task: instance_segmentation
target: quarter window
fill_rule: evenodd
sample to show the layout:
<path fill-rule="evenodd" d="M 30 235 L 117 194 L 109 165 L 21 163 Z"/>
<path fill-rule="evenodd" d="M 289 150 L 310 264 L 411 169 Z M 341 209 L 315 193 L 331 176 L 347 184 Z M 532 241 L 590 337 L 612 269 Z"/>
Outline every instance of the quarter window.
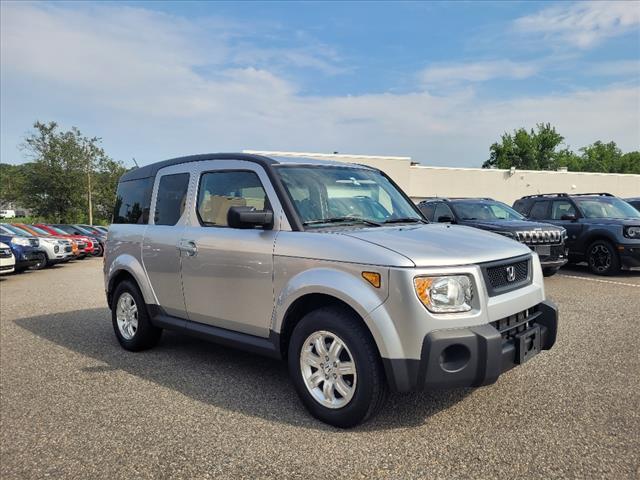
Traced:
<path fill-rule="evenodd" d="M 156 198 L 154 217 L 154 221 L 155 225 L 175 225 L 184 211 L 187 195 L 189 176 L 188 172 L 179 174 L 165 175 L 161 177 Z"/>
<path fill-rule="evenodd" d="M 202 175 L 198 197 L 197 209 L 201 222 L 206 226 L 227 226 L 227 215 L 230 208 L 234 206 L 243 206 L 252 207 L 258 210 L 264 210 L 267 200 L 265 191 L 256 173 L 247 171 L 220 171 L 218 172 L 209 172 Z"/>
<path fill-rule="evenodd" d="M 432 222 L 434 220 L 434 216 L 435 206 L 433 203 L 429 203 L 419 206 L 419 208 L 423 214 L 428 220 Z"/>
<path fill-rule="evenodd" d="M 119 183 L 117 190 L 114 212 L 113 224 L 147 224 L 149 215 L 151 191 L 153 183 L 153 177 L 149 177 L 140 179 L 127 181 Z"/>

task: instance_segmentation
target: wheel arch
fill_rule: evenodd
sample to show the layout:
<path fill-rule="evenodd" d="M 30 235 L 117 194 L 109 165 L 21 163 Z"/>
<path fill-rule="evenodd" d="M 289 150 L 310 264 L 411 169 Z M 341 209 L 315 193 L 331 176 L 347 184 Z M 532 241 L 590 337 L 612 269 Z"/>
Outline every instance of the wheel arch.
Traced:
<path fill-rule="evenodd" d="M 109 271 L 107 276 L 108 280 L 106 285 L 107 301 L 110 308 L 112 301 L 112 295 L 118 283 L 129 278 L 136 284 L 140 291 L 146 304 L 157 304 L 154 293 L 147 279 L 146 273 L 142 265 L 132 255 L 122 255 L 115 260 L 110 266 Z"/>
<path fill-rule="evenodd" d="M 363 325 L 373 341 L 381 357 L 386 350 L 384 343 L 385 339 L 377 323 L 373 321 L 369 314 L 385 302 L 389 292 L 382 292 L 376 291 L 364 281 L 349 273 L 330 269 L 314 269 L 300 274 L 290 280 L 287 286 L 282 290 L 276 303 L 271 329 L 279 335 L 279 347 L 283 358 L 287 356 L 288 343 L 294 328 L 301 319 L 308 313 L 321 307 L 334 306 L 346 309 Z"/>

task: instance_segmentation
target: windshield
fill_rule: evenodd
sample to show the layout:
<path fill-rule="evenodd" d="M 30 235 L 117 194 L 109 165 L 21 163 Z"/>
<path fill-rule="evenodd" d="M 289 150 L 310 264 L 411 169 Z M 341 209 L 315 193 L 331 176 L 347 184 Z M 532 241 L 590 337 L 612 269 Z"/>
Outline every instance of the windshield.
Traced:
<path fill-rule="evenodd" d="M 575 201 L 578 205 L 583 215 L 587 218 L 640 218 L 640 212 L 629 204 L 615 197 L 600 197 L 596 198 L 593 197 L 589 198 L 574 198 Z"/>
<path fill-rule="evenodd" d="M 48 227 L 59 234 L 64 235 L 69 235 L 69 233 L 65 231 L 60 228 L 52 226 L 50 226 Z"/>
<path fill-rule="evenodd" d="M 28 227 L 37 233 L 42 235 L 51 236 L 51 233 L 44 230 L 38 227 L 32 225 Z"/>
<path fill-rule="evenodd" d="M 459 201 L 461 202 L 450 202 L 457 216 L 463 220 L 475 220 L 502 221 L 521 220 L 525 218 L 512 208 L 500 202 L 480 201 L 482 202 Z"/>
<path fill-rule="evenodd" d="M 304 225 L 318 227 L 339 223 L 361 223 L 371 225 L 379 225 L 383 223 L 424 222 L 424 220 L 411 204 L 389 180 L 378 171 L 363 168 L 332 166 L 315 167 L 311 166 L 280 166 L 277 170 L 300 218 Z"/>
<path fill-rule="evenodd" d="M 2 224 L 3 229 L 16 235 L 23 236 L 29 236 L 31 235 L 27 232 L 14 226 L 5 224 Z"/>

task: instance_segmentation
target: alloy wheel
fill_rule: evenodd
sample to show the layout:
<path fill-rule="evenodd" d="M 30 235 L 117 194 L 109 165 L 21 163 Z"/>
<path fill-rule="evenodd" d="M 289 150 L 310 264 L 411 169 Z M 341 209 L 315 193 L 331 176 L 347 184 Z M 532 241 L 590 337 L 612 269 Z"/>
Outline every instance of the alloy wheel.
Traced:
<path fill-rule="evenodd" d="M 123 338 L 130 341 L 135 335 L 138 328 L 138 308 L 132 295 L 126 291 L 119 297 L 116 309 L 116 318 L 119 331 Z"/>
<path fill-rule="evenodd" d="M 611 266 L 611 253 L 605 245 L 599 244 L 594 246 L 591 250 L 590 255 L 590 263 L 593 269 L 601 273 L 607 271 Z"/>
<path fill-rule="evenodd" d="M 346 406 L 352 400 L 357 384 L 357 375 L 356 366 L 352 355 L 344 341 L 334 333 L 326 331 L 317 331 L 308 336 L 303 345 L 300 354 L 300 369 L 306 387 L 316 401 L 327 408 L 336 409 Z"/>

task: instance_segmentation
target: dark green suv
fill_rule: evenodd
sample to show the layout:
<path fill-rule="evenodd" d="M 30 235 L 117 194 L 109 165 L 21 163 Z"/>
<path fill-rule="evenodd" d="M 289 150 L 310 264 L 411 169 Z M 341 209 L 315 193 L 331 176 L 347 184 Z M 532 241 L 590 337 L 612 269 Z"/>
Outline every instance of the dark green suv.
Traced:
<path fill-rule="evenodd" d="M 576 194 L 555 193 L 526 196 L 514 202 L 513 208 L 529 219 L 543 221 L 564 227 L 567 231 L 566 245 L 569 251 L 569 261 L 574 263 L 586 261 L 593 273 L 601 275 L 611 275 L 616 273 L 622 268 L 640 267 L 640 212 L 623 200 L 608 193 L 594 193 Z"/>

